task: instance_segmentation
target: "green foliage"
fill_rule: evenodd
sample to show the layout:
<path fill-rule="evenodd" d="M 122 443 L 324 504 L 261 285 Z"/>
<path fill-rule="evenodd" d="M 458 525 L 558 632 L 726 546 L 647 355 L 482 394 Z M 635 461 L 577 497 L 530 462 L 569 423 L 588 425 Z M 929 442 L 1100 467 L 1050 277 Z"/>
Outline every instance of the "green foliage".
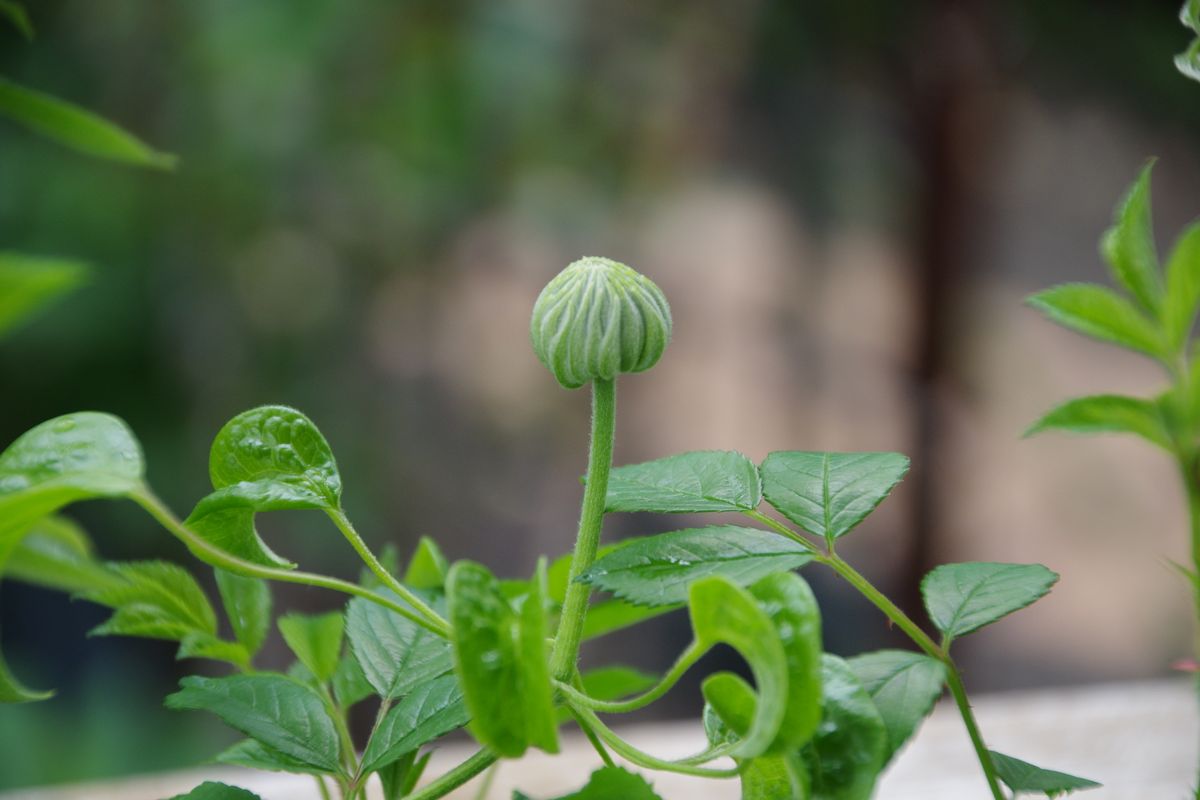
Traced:
<path fill-rule="evenodd" d="M 379 775 L 383 790 L 384 800 L 400 800 L 413 791 L 427 766 L 432 753 L 427 752 L 420 757 L 414 752 L 391 763 L 380 770 Z"/>
<path fill-rule="evenodd" d="M 356 598 L 349 603 L 346 618 L 346 634 L 353 653 L 367 681 L 381 697 L 394 700 L 432 679 L 449 672 L 453 669 L 452 652 L 449 643 L 400 615 L 363 598 Z"/>
<path fill-rule="evenodd" d="M 756 529 L 728 525 L 676 531 L 631 541 L 616 548 L 598 560 L 578 579 L 635 604 L 651 606 L 673 606 L 687 600 L 689 586 L 697 580 L 710 575 L 720 575 L 740 585 L 748 585 L 771 573 L 798 568 L 812 560 L 812 551 L 796 542 Z"/>
<path fill-rule="evenodd" d="M 339 666 L 344 628 L 344 620 L 341 612 L 331 612 L 326 614 L 311 616 L 292 613 L 281 617 L 277 621 L 277 625 L 286 643 L 299 660 L 321 684 L 332 679 Z"/>
<path fill-rule="evenodd" d="M 0 77 L 0 114 L 47 138 L 78 152 L 94 157 L 141 167 L 169 170 L 173 169 L 177 161 L 176 156 L 156 151 L 135 137 L 95 114 L 46 94 L 24 87 Z"/>
<path fill-rule="evenodd" d="M 171 709 L 203 710 L 218 715 L 225 723 L 289 758 L 325 773 L 341 772 L 338 735 L 323 699 L 312 689 L 282 675 L 257 674 L 215 678 L 195 676 L 182 679 L 180 691 L 167 697 L 166 706 Z"/>
<path fill-rule="evenodd" d="M 762 501 L 761 479 L 754 464 L 740 453 L 723 451 L 697 451 L 614 469 L 609 478 L 606 512 L 648 511 L 662 513 L 692 513 L 754 510 Z"/>
<path fill-rule="evenodd" d="M 1163 288 L 1153 234 L 1150 192 L 1151 172 L 1154 165 L 1152 161 L 1145 166 L 1116 209 L 1113 226 L 1102 236 L 1101 251 L 1108 262 L 1114 278 L 1129 292 L 1145 311 L 1152 315 L 1157 314 L 1162 303 Z"/>
<path fill-rule="evenodd" d="M 1110 289 L 1094 284 L 1073 283 L 1056 286 L 1031 296 L 1028 303 L 1058 324 L 1090 337 L 1122 346 L 1156 358 L 1163 358 L 1167 349 L 1164 338 L 1154 321 L 1130 301 Z"/>
<path fill-rule="evenodd" d="M 26 40 L 32 40 L 34 36 L 34 30 L 32 24 L 24 7 L 14 0 L 0 0 L 0 17 L 4 17 L 13 27 L 17 29 Z"/>
<path fill-rule="evenodd" d="M 85 264 L 72 260 L 32 256 L 15 253 L 0 252 L 0 336 L 4 335 L 66 293 L 76 288 L 88 279 L 89 271 Z"/>
<path fill-rule="evenodd" d="M 555 799 L 558 800 L 627 800 L 663 800 L 653 790 L 653 786 L 640 776 L 618 767 L 606 767 L 593 772 L 588 784 L 579 791 Z M 512 800 L 531 800 L 527 796 L 520 792 L 514 792 Z"/>
<path fill-rule="evenodd" d="M 254 739 L 245 739 L 233 745 L 214 758 L 218 763 L 266 771 L 296 773 L 319 775 L 326 774 L 326 770 L 312 766 L 298 759 L 293 758 Z"/>
<path fill-rule="evenodd" d="M 1200 81 L 1200 36 L 1197 36 L 1185 52 L 1176 56 L 1175 63 L 1178 70 L 1184 75 L 1194 80 Z M 1195 33 L 1200 34 L 1200 0 L 1185 0 L 1180 13 L 1181 22 Z"/>
<path fill-rule="evenodd" d="M 215 572 L 216 581 L 226 614 L 237 640 L 245 649 L 249 658 L 253 659 L 265 641 L 270 629 L 272 598 L 268 584 L 263 580 L 241 576 L 218 568 Z"/>
<path fill-rule="evenodd" d="M 949 639 L 973 632 L 1031 604 L 1046 594 L 1058 579 L 1058 575 L 1041 565 L 972 562 L 939 566 L 926 575 L 920 586 L 927 610 L 936 627 Z"/>
<path fill-rule="evenodd" d="M 852 669 L 842 659 L 826 654 L 823 660 L 822 720 L 812 743 L 801 753 L 810 773 L 812 800 L 867 800 L 871 797 L 878 775 L 886 761 L 888 749 L 888 734 L 882 717 L 867 691 Z"/>
<path fill-rule="evenodd" d="M 363 770 L 368 773 L 378 770 L 405 756 L 416 753 L 419 747 L 451 731 L 466 725 L 470 718 L 461 688 L 456 677 L 450 674 L 422 683 L 392 708 L 374 732 L 363 756 Z"/>
<path fill-rule="evenodd" d="M 913 734 L 918 726 L 931 711 L 943 691 L 946 678 L 945 664 L 928 656 L 907 651 L 884 650 L 848 659 L 846 663 L 855 674 L 876 706 L 887 733 L 887 745 L 884 762 L 888 762 Z"/>
<path fill-rule="evenodd" d="M 654 676 L 633 668 L 622 666 L 609 666 L 599 668 L 582 673 L 581 678 L 583 689 L 588 696 L 602 700 L 615 700 L 645 691 L 657 683 L 658 679 Z"/>
<path fill-rule="evenodd" d="M 221 783 L 209 781 L 202 784 L 185 795 L 178 795 L 170 800 L 261 800 L 259 796 L 247 790 Z"/>
<path fill-rule="evenodd" d="M 443 590 L 449 568 L 449 563 L 437 544 L 428 537 L 422 536 L 405 573 L 404 583 L 414 589 L 435 590 Z"/>
<path fill-rule="evenodd" d="M 764 494 L 768 502 L 790 520 L 813 535 L 823 537 L 831 547 L 834 540 L 850 531 L 883 501 L 908 470 L 909 462 L 905 456 L 895 453 L 852 453 L 776 452 L 770 454 L 761 466 Z"/>
<path fill-rule="evenodd" d="M 69 519 L 59 516 L 50 516 L 37 521 L 23 535 L 9 558 L 5 572 L 6 577 L 31 584 L 74 594 L 82 594 L 111 587 L 121 583 L 121 578 L 105 565 L 97 560 L 91 541 L 81 527 Z"/>
<path fill-rule="evenodd" d="M 1048 430 L 1057 430 L 1083 434 L 1106 433 L 1131 433 L 1170 451 L 1173 446 L 1170 433 L 1158 402 L 1117 395 L 1097 395 L 1070 400 L 1050 411 L 1027 430 L 1025 435 L 1029 436 Z"/>
<path fill-rule="evenodd" d="M 558 752 L 557 731 L 545 650 L 545 630 L 540 591 L 536 587 L 518 610 L 502 593 L 497 579 L 481 565 L 463 561 L 452 565 L 447 581 L 448 611 L 453 630 L 454 668 L 463 689 L 472 720 L 472 731 L 480 741 L 506 757 L 520 756 L 531 745 L 549 752 Z"/>
<path fill-rule="evenodd" d="M 993 751 L 988 751 L 1001 779 L 1014 793 L 1014 797 L 1024 794 L 1043 794 L 1052 798 L 1068 794 L 1074 791 L 1099 787 L 1097 782 L 1060 772 L 1045 769 L 1009 756 Z"/>

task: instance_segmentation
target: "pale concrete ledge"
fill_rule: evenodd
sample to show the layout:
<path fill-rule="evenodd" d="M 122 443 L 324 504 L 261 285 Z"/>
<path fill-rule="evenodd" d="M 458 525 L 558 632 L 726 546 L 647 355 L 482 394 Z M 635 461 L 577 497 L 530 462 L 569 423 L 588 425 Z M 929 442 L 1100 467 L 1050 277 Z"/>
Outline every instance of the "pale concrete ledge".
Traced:
<path fill-rule="evenodd" d="M 974 705 L 991 748 L 1048 767 L 1089 777 L 1104 783 L 1105 788 L 1077 795 L 1090 800 L 1188 800 L 1200 744 L 1198 713 L 1189 680 L 1112 685 L 983 696 Z M 924 725 L 915 741 L 900 754 L 877 790 L 877 800 L 984 800 L 989 797 L 954 706 L 942 703 Z M 311 779 L 229 769 L 205 769 L 112 782 L 0 794 L 2 800 L 159 800 L 186 791 L 204 779 L 220 779 L 254 790 L 268 800 L 308 800 L 317 796 Z M 488 800 L 510 800 L 512 787 L 546 798 L 575 789 L 599 760 L 583 741 L 573 737 L 565 740 L 564 754 L 553 758 L 539 754 L 501 766 Z M 627 728 L 625 736 L 642 748 L 665 757 L 681 757 L 702 749 L 702 732 L 695 724 L 658 724 Z M 703 781 L 659 773 L 650 777 L 666 800 L 734 800 L 739 796 L 735 782 Z M 457 745 L 436 752 L 430 770 L 434 776 L 470 753 Z M 476 790 L 469 786 L 453 796 L 457 800 L 473 799 Z"/>

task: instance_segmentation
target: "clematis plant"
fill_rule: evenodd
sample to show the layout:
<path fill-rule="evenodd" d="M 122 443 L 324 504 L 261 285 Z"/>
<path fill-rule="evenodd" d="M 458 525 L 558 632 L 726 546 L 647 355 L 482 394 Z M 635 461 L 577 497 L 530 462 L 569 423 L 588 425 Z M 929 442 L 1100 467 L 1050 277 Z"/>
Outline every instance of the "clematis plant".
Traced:
<path fill-rule="evenodd" d="M 663 771 L 739 783 L 746 800 L 866 800 L 881 774 L 948 689 L 980 765 L 980 787 L 997 800 L 1021 794 L 1057 795 L 1098 784 L 989 751 L 974 717 L 951 646 L 958 640 L 1030 604 L 1049 591 L 1058 576 L 1037 564 L 964 563 L 938 566 L 921 583 L 931 628 L 913 621 L 840 555 L 837 544 L 882 503 L 908 470 L 908 459 L 897 453 L 773 452 L 759 465 L 737 452 L 698 451 L 612 468 L 619 376 L 651 369 L 664 353 L 673 332 L 669 305 L 657 285 L 622 263 L 585 257 L 553 279 L 535 303 L 530 330 L 534 351 L 564 388 L 591 387 L 592 423 L 579 529 L 573 549 L 557 558 L 539 558 L 529 577 L 500 579 L 480 562 L 447 560 L 433 540 L 423 538 L 403 569 L 390 556 L 377 557 L 351 522 L 332 449 L 313 423 L 294 408 L 267 406 L 241 413 L 217 433 L 209 464 L 213 490 L 182 520 L 152 493 L 137 441 L 123 421 L 88 411 L 51 420 L 21 436 L 0 457 L 0 561 L 8 577 L 66 590 L 114 610 L 96 632 L 177 640 L 181 657 L 223 662 L 228 675 L 185 678 L 167 706 L 213 713 L 246 737 L 215 757 L 221 763 L 311 775 L 323 797 L 362 798 L 375 775 L 387 800 L 434 800 L 532 748 L 556 754 L 564 726 L 579 730 L 596 753 L 598 768 L 574 798 L 656 799 L 651 775 Z M 184 567 L 160 562 L 106 563 L 96 558 L 83 531 L 58 513 L 65 505 L 94 498 L 127 498 L 143 508 L 215 572 L 225 626 L 207 595 Z M 723 643 L 741 655 L 753 682 L 727 671 L 706 676 L 702 684 L 707 747 L 687 758 L 668 758 L 637 748 L 611 721 L 661 699 L 712 648 Z M 840 657 L 824 652 L 819 604 L 798 569 L 832 569 L 911 639 L 913 648 Z M 359 582 L 302 570 L 266 545 L 254 527 L 257 514 L 298 508 L 324 514 L 368 567 Z M 685 607 L 693 639 L 664 674 L 651 676 L 618 664 L 581 671 L 579 653 L 587 641 Z M 274 623 L 296 659 L 289 665 L 263 665 L 258 654 L 273 622 L 271 581 L 307 584 L 350 596 L 345 608 L 320 615 L 282 614 Z M 601 545 L 605 515 L 641 511 L 663 514 L 735 513 L 743 522 L 681 529 Z M 472 756 L 438 776 L 425 776 L 431 744 L 463 727 L 479 746 Z M 368 738 L 355 742 L 346 720 L 351 708 L 366 701 L 377 709 Z M 30 702 L 46 695 L 26 688 L 7 670 L 0 671 L 0 698 Z M 243 789 L 207 782 L 184 797 L 230 800 L 254 797 Z"/>

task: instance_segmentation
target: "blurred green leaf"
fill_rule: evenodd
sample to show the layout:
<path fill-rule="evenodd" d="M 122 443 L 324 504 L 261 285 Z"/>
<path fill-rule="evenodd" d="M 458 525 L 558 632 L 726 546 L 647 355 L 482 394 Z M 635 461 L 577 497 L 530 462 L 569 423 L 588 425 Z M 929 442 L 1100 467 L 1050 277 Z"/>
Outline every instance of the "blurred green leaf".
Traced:
<path fill-rule="evenodd" d="M 416 751 L 419 747 L 467 724 L 470 719 L 461 689 L 455 676 L 451 674 L 423 683 L 402 699 L 389 711 L 370 739 L 363 757 L 363 774 L 374 772 L 403 757 Z"/>
<path fill-rule="evenodd" d="M 1129 301 L 1107 288 L 1095 284 L 1071 283 L 1056 286 L 1033 295 L 1026 301 L 1033 307 L 1039 310 L 1056 323 L 1087 336 L 1120 345 L 1159 359 L 1166 355 L 1166 346 L 1162 336 L 1155 324 Z"/>
<path fill-rule="evenodd" d="M 237 639 L 245 648 L 251 659 L 259 652 L 268 634 L 271 620 L 272 598 L 270 587 L 264 580 L 242 576 L 220 569 L 214 569 L 216 581 L 226 614 Z"/>
<path fill-rule="evenodd" d="M 920 653 L 896 650 L 882 650 L 850 658 L 847 663 L 860 680 L 879 712 L 888 734 L 888 744 L 884 761 L 885 765 L 908 740 L 932 709 L 942 693 L 946 676 L 944 664 Z"/>
<path fill-rule="evenodd" d="M 0 251 L 0 336 L 4 335 L 19 324 L 62 295 L 76 288 L 88 279 L 90 269 L 81 262 L 63 259 L 39 257 Z"/>
<path fill-rule="evenodd" d="M 1035 423 L 1025 432 L 1026 437 L 1050 430 L 1057 430 L 1083 434 L 1108 433 L 1132 433 L 1168 450 L 1173 446 L 1171 436 L 1166 426 L 1159 406 L 1153 401 L 1117 395 L 1098 395 L 1073 399 L 1053 409 Z"/>
<path fill-rule="evenodd" d="M 0 703 L 4 704 L 30 702 L 44 700 L 53 696 L 54 691 L 41 691 L 29 689 L 20 682 L 12 673 L 0 652 Z"/>
<path fill-rule="evenodd" d="M 823 706 L 822 721 L 812 742 L 801 753 L 810 773 L 812 797 L 816 800 L 869 800 L 885 763 L 885 755 L 888 747 L 887 732 L 879 711 L 857 676 L 842 659 L 826 654 L 823 660 Z"/>
<path fill-rule="evenodd" d="M 35 35 L 33 26 L 24 7 L 13 0 L 0 0 L 0 17 L 7 19 L 12 26 L 17 29 L 26 40 L 32 41 Z"/>
<path fill-rule="evenodd" d="M 414 751 L 382 768 L 378 772 L 383 791 L 384 800 L 401 800 L 414 790 L 429 762 L 433 752 L 428 752 L 420 756 Z"/>
<path fill-rule="evenodd" d="M 698 579 L 712 575 L 720 575 L 740 585 L 748 585 L 772 573 L 798 568 L 812 560 L 813 551 L 799 543 L 771 532 L 731 525 L 724 525 L 676 531 L 633 540 L 622 544 L 595 562 L 578 580 L 609 592 L 626 601 L 645 606 L 673 606 L 687 599 L 689 585 Z"/>
<path fill-rule="evenodd" d="M 166 707 L 177 710 L 204 710 L 216 714 L 227 724 L 286 756 L 328 773 L 340 773 L 339 742 L 334 724 L 321 697 L 312 689 L 281 675 L 260 673 L 219 678 L 192 676 L 182 679 L 180 691 L 166 697 Z"/>
<path fill-rule="evenodd" d="M 86 155 L 137 166 L 168 170 L 174 169 L 177 160 L 176 156 L 156 151 L 135 137 L 108 121 L 88 111 L 47 94 L 24 87 L 0 77 L 0 115 L 5 116 L 39 134 Z"/>
<path fill-rule="evenodd" d="M 666 606 L 641 606 L 615 599 L 595 603 L 589 609 L 584 623 L 583 636 L 584 641 L 600 637 L 681 608 L 683 603 Z"/>
<path fill-rule="evenodd" d="M 852 530 L 883 501 L 908 471 L 910 459 L 898 453 L 838 453 L 789 451 L 770 453 L 761 466 L 764 494 L 769 503 L 789 519 L 810 533 L 823 538 L 829 543 Z"/>
<path fill-rule="evenodd" d="M 104 564 L 96 559 L 91 542 L 81 527 L 66 517 L 52 516 L 41 519 L 26 531 L 12 553 L 5 570 L 5 577 L 69 593 L 82 593 L 116 585 L 122 581 Z"/>
<path fill-rule="evenodd" d="M 556 800 L 663 800 L 653 790 L 652 785 L 639 775 L 618 767 L 605 767 L 593 772 L 586 786 L 577 792 L 557 798 Z M 528 796 L 518 791 L 514 791 L 513 796 L 514 800 L 531 800 Z"/>
<path fill-rule="evenodd" d="M 662 513 L 692 513 L 754 510 L 762 501 L 761 482 L 755 465 L 741 453 L 721 451 L 696 451 L 614 469 L 610 475 L 606 505 L 607 512 L 648 511 Z"/>
<path fill-rule="evenodd" d="M 617 700 L 637 694 L 654 686 L 658 681 L 657 676 L 626 666 L 606 666 L 583 672 L 581 677 L 584 693 L 593 698 L 601 700 Z"/>
<path fill-rule="evenodd" d="M 1185 230 L 1176 243 L 1167 262 L 1166 275 L 1167 287 L 1162 313 L 1163 325 L 1168 346 L 1172 352 L 1184 352 L 1200 303 L 1200 223 L 1194 223 Z"/>
<path fill-rule="evenodd" d="M 171 800 L 262 800 L 259 796 L 247 790 L 217 782 L 207 781 L 186 794 L 174 796 Z"/>
<path fill-rule="evenodd" d="M 1042 565 L 976 562 L 941 565 L 929 572 L 922 581 L 921 590 L 927 610 L 936 627 L 949 639 L 971 633 L 1031 604 L 1049 592 L 1059 576 Z"/>
<path fill-rule="evenodd" d="M 341 612 L 333 612 L 311 616 L 294 613 L 284 615 L 277 620 L 277 625 L 286 643 L 299 660 L 310 670 L 319 682 L 324 683 L 332 679 L 338 667 L 344 631 L 344 619 Z"/>
<path fill-rule="evenodd" d="M 415 589 L 443 590 L 449 566 L 446 558 L 434 540 L 422 535 L 406 571 L 403 582 L 408 586 Z"/>
<path fill-rule="evenodd" d="M 1200 81 L 1200 37 L 1197 37 L 1186 51 L 1176 56 L 1175 63 L 1179 71 L 1184 75 L 1194 80 Z M 1183 24 L 1200 35 L 1200 0 L 1186 0 L 1180 12 L 1180 18 Z"/>
<path fill-rule="evenodd" d="M 1114 225 L 1103 235 L 1100 249 L 1112 269 L 1113 277 L 1131 293 L 1144 310 L 1157 315 L 1162 301 L 1163 289 L 1153 233 L 1151 206 L 1151 174 L 1154 164 L 1152 159 L 1142 170 L 1117 207 L 1114 216 Z"/>
<path fill-rule="evenodd" d="M 246 739 L 235 744 L 216 756 L 214 760 L 218 763 L 266 771 L 311 774 L 317 775 L 326 774 L 326 770 L 320 769 L 283 754 L 254 739 Z"/>
<path fill-rule="evenodd" d="M 1000 778 L 1014 793 L 1014 797 L 1024 794 L 1044 794 L 1051 797 L 1068 794 L 1075 791 L 1099 787 L 1102 785 L 1091 780 L 1039 767 L 1024 761 L 993 751 L 988 751 Z"/>
<path fill-rule="evenodd" d="M 372 695 L 373 688 L 367 679 L 361 667 L 352 652 L 347 652 L 342 655 L 332 680 L 333 691 L 338 704 L 342 709 L 347 709 Z"/>

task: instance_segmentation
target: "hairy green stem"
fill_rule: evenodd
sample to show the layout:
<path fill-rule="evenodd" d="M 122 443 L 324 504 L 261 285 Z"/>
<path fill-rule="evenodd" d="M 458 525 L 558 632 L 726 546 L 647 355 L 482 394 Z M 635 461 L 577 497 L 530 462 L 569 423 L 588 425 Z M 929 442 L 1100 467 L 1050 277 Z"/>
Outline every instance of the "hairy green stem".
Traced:
<path fill-rule="evenodd" d="M 581 717 L 580 713 L 569 703 L 566 707 L 569 712 L 585 735 L 589 742 L 607 767 L 615 767 L 616 764 L 593 728 L 587 720 Z"/>
<path fill-rule="evenodd" d="M 129 496 L 165 528 L 184 543 L 195 554 L 202 555 L 209 564 L 240 574 L 263 579 L 314 586 L 364 598 L 395 612 L 444 639 L 449 637 L 449 626 L 445 622 L 439 626 L 405 605 L 393 601 L 354 583 L 318 574 L 268 567 L 236 557 L 214 546 L 188 528 L 147 487 Z"/>
<path fill-rule="evenodd" d="M 371 551 L 343 511 L 340 508 L 336 510 L 326 510 L 328 515 L 373 574 L 389 589 L 403 599 L 432 624 L 449 630 L 448 623 L 419 597 L 388 572 L 383 565 Z"/>
<path fill-rule="evenodd" d="M 323 777 L 319 775 L 314 775 L 313 777 L 317 784 L 322 800 L 332 800 L 330 793 Z"/>
<path fill-rule="evenodd" d="M 589 708 L 572 705 L 576 713 L 590 724 L 601 739 L 626 760 L 648 769 L 672 772 L 699 777 L 714 778 L 733 778 L 740 774 L 740 768 L 725 769 L 702 768 L 691 764 L 692 759 L 684 759 L 680 761 L 672 761 L 660 759 L 637 748 L 623 739 L 603 723 Z"/>
<path fill-rule="evenodd" d="M 435 780 L 425 787 L 406 796 L 403 800 L 435 800 L 444 796 L 467 782 L 494 764 L 498 760 L 498 756 L 486 749 L 482 749 L 465 761 L 461 763 Z"/>
<path fill-rule="evenodd" d="M 948 656 L 943 659 L 947 669 L 947 684 L 953 696 L 993 796 L 997 800 L 1008 800 L 1000 786 L 994 763 L 985 744 L 965 690 L 959 671 L 953 661 Z"/>
<path fill-rule="evenodd" d="M 598 379 L 592 382 L 593 409 L 587 478 L 577 539 L 572 558 L 569 581 L 551 660 L 551 674 L 561 682 L 569 682 L 575 671 L 591 587 L 575 580 L 592 565 L 598 549 L 605 507 L 615 433 L 615 379 Z"/>
<path fill-rule="evenodd" d="M 693 665 L 709 650 L 694 642 L 677 658 L 675 663 L 656 685 L 642 694 L 623 701 L 604 701 L 593 698 L 565 683 L 557 681 L 555 687 L 575 703 L 602 713 L 627 713 L 643 708 L 666 694 Z"/>

